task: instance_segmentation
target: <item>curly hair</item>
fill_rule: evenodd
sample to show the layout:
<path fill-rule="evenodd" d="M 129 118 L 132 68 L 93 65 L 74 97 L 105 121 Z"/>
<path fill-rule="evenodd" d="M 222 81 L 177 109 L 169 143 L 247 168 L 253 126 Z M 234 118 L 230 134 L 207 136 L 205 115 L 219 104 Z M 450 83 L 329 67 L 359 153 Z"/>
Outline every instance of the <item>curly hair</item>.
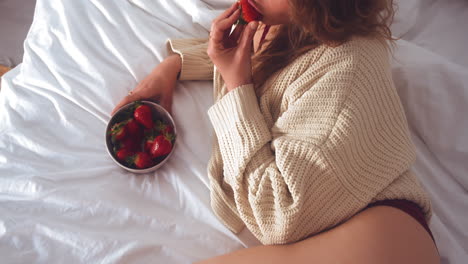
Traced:
<path fill-rule="evenodd" d="M 257 87 L 261 87 L 270 76 L 290 63 L 295 59 L 306 52 L 320 45 L 338 46 L 357 36 L 383 39 L 391 42 L 395 40 L 392 36 L 389 26 L 393 22 L 394 12 L 394 0 L 289 0 L 290 14 L 291 23 L 279 26 L 276 31 L 273 38 L 265 43 L 265 48 L 255 55 L 253 61 L 254 82 Z"/>

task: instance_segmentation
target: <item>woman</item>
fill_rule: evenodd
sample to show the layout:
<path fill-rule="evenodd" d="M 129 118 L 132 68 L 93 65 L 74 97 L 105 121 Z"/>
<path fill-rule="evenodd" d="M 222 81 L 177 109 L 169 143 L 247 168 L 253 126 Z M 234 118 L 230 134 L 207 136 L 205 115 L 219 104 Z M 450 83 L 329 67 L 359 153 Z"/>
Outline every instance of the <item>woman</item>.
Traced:
<path fill-rule="evenodd" d="M 245 249 L 204 261 L 199 263 L 329 263 L 439 263 L 438 253 L 427 223 L 431 215 L 431 205 L 428 197 L 411 171 L 415 156 L 403 110 L 391 78 L 388 41 L 392 39 L 387 24 L 393 15 L 393 2 L 389 0 L 252 0 L 252 5 L 263 15 L 261 29 L 273 26 L 264 41 L 260 37 L 264 31 L 258 30 L 258 22 L 252 22 L 245 26 L 239 26 L 231 33 L 231 27 L 239 17 L 238 5 L 234 4 L 213 22 L 209 40 L 173 40 L 169 42 L 172 54 L 117 105 L 116 109 L 129 102 L 144 98 L 158 99 L 166 109 L 171 109 L 172 93 L 179 73 L 180 80 L 214 79 L 215 104 L 208 111 L 215 133 L 214 147 L 208 170 L 211 186 L 212 207 L 217 216 L 232 231 L 239 234 L 245 227 L 264 245 Z"/>

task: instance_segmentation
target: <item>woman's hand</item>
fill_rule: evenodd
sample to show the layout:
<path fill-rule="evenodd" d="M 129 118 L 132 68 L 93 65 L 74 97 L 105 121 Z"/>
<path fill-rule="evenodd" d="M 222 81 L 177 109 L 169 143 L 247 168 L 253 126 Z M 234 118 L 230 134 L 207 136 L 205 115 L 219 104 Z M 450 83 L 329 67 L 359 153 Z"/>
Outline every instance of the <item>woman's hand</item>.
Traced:
<path fill-rule="evenodd" d="M 177 54 L 173 54 L 168 57 L 162 62 L 144 79 L 137 85 L 137 87 L 121 100 L 112 111 L 112 115 L 120 108 L 125 105 L 134 101 L 148 99 L 156 101 L 169 112 L 171 113 L 173 92 L 177 81 L 177 75 L 180 71 L 181 67 L 181 57 Z"/>
<path fill-rule="evenodd" d="M 251 61 L 253 38 L 258 26 L 258 22 L 251 22 L 247 25 L 237 25 L 234 31 L 230 34 L 232 26 L 239 17 L 240 11 L 238 8 L 238 3 L 235 3 L 222 14 L 213 21 L 211 28 L 210 38 L 207 52 L 212 61 L 223 78 L 229 92 L 240 85 L 252 83 L 252 68 Z"/>

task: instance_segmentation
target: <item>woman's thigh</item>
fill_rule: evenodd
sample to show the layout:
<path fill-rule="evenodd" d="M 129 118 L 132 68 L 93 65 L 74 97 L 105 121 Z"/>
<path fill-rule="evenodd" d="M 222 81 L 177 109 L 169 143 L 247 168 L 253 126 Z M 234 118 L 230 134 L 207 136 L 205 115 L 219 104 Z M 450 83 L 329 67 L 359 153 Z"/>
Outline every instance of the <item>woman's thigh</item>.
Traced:
<path fill-rule="evenodd" d="M 216 263 L 228 264 L 233 263 L 285 263 L 289 264 L 318 263 L 324 264 L 329 263 L 364 264 L 369 263 L 376 264 L 397 263 L 402 264 L 407 263 L 416 264 L 420 263 L 431 264 L 439 263 L 439 256 L 433 241 L 427 232 L 415 219 L 398 209 L 385 206 L 377 206 L 365 210 L 344 223 L 328 231 L 293 244 L 272 246 L 261 246 L 241 250 L 201 262 L 205 264 Z"/>
<path fill-rule="evenodd" d="M 422 263 L 439 263 L 440 259 L 434 243 L 427 231 L 412 217 L 398 209 L 386 206 L 377 206 L 365 210 L 341 225 L 327 232 L 297 243 L 293 245 L 295 263 L 315 263 L 306 261 L 310 258 L 321 263 L 358 263 L 362 264 L 369 263 L 411 263 L 415 264 Z"/>

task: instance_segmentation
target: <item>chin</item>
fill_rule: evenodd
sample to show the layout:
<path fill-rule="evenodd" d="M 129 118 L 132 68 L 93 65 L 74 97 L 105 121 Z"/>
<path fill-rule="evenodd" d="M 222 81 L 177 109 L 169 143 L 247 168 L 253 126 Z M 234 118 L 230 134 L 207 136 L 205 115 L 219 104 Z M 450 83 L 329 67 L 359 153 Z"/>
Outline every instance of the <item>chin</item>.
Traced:
<path fill-rule="evenodd" d="M 265 18 L 261 20 L 262 23 L 268 25 L 277 25 L 284 24 L 277 21 L 266 19 Z"/>
<path fill-rule="evenodd" d="M 261 21 L 263 24 L 270 25 L 276 25 L 287 24 L 287 22 L 277 19 L 279 18 L 275 18 L 265 17 L 265 15 Z"/>

